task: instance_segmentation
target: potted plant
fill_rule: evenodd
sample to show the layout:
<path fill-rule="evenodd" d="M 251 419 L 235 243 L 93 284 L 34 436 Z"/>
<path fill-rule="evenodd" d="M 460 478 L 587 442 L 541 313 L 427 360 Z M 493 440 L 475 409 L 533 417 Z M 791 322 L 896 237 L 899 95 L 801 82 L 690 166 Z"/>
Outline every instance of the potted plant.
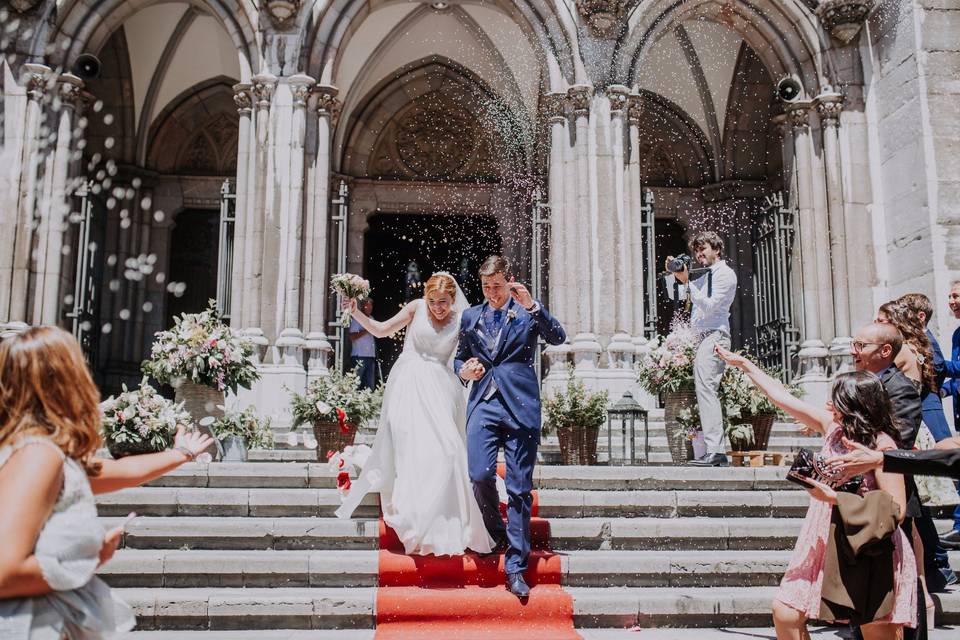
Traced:
<path fill-rule="evenodd" d="M 340 451 L 353 444 L 358 426 L 379 414 L 383 393 L 382 385 L 374 390 L 361 388 L 359 377 L 353 372 L 330 371 L 329 375 L 319 377 L 308 386 L 304 394 L 293 394 L 291 404 L 294 426 L 311 425 L 317 442 L 318 461 L 326 461 L 328 451 Z"/>
<path fill-rule="evenodd" d="M 698 404 L 694 405 L 683 410 L 678 414 L 676 419 L 681 428 L 677 433 L 677 436 L 683 439 L 686 450 L 686 459 L 690 460 L 695 458 L 699 458 L 706 454 L 706 445 L 700 420 Z"/>
<path fill-rule="evenodd" d="M 757 450 L 766 450 L 773 424 L 783 414 L 767 395 L 761 392 L 742 371 L 734 367 L 727 367 L 722 378 L 718 394 L 723 409 L 725 425 L 724 429 L 732 449 L 736 451 Z M 802 392 L 796 385 L 789 385 L 790 392 L 799 397 Z M 779 377 L 780 373 L 776 370 L 764 369 L 770 376 Z"/>
<path fill-rule="evenodd" d="M 188 428 L 192 426 L 190 416 L 184 409 L 182 403 L 175 403 L 161 396 L 144 378 L 139 388 L 131 391 L 124 384 L 122 393 L 117 396 L 111 396 L 101 403 L 103 437 L 109 451 L 115 459 L 131 455 L 159 452 L 167 449 L 172 445 L 178 424 Z"/>
<path fill-rule="evenodd" d="M 698 334 L 685 322 L 675 322 L 671 328 L 671 332 L 664 338 L 657 337 L 651 341 L 650 351 L 642 355 L 636 367 L 636 373 L 639 386 L 654 396 L 662 396 L 665 416 L 665 427 L 672 460 L 676 464 L 683 464 L 688 459 L 684 426 L 679 416 L 697 406 L 694 386 L 693 365 L 699 340 Z"/>
<path fill-rule="evenodd" d="M 565 391 L 558 390 L 546 397 L 541 408 L 545 417 L 543 428 L 545 433 L 555 430 L 558 437 L 561 454 L 561 463 L 565 465 L 595 465 L 597 461 L 597 441 L 600 427 L 606 421 L 606 410 L 609 398 L 607 391 L 588 392 L 581 381 L 570 378 Z"/>
<path fill-rule="evenodd" d="M 214 421 L 211 426 L 214 435 L 220 442 L 224 451 L 223 460 L 246 462 L 248 449 L 262 449 L 271 447 L 273 443 L 273 435 L 270 425 L 271 421 L 269 417 L 260 417 L 252 406 L 240 411 L 226 412 L 224 416 Z"/>
<path fill-rule="evenodd" d="M 224 394 L 228 389 L 235 394 L 238 387 L 249 388 L 259 377 L 252 343 L 236 335 L 222 322 L 214 300 L 210 300 L 207 309 L 202 313 L 186 314 L 174 319 L 174 328 L 156 333 L 150 357 L 140 368 L 161 383 L 174 386 L 176 400 L 183 403 L 187 412 L 199 423 L 206 415 L 217 419 L 223 416 Z"/>

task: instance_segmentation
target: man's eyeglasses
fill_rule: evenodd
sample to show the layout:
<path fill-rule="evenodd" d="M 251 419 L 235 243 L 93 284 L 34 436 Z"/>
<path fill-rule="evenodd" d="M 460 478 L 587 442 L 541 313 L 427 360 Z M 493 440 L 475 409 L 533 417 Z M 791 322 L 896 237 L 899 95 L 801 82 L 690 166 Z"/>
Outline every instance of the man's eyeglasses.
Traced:
<path fill-rule="evenodd" d="M 855 341 L 851 343 L 852 351 L 857 352 L 862 352 L 865 346 L 882 346 L 886 343 L 876 343 L 859 341 Z"/>

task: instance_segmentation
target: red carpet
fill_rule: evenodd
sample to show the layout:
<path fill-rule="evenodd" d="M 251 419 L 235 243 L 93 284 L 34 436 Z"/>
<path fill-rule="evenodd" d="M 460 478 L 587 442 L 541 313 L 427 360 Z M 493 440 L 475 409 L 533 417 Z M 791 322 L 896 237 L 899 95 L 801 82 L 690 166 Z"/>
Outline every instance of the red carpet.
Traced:
<path fill-rule="evenodd" d="M 573 599 L 561 588 L 561 558 L 549 551 L 549 522 L 537 517 L 537 499 L 535 491 L 531 532 L 532 549 L 525 578 L 531 589 L 531 597 L 523 602 L 506 590 L 502 555 L 482 557 L 472 553 L 456 557 L 406 556 L 396 534 L 380 520 L 379 586 L 377 594 L 377 617 L 376 640 L 470 640 L 516 638 L 524 640 L 579 640 L 580 636 L 573 629 Z M 498 471 L 503 476 L 502 464 Z"/>

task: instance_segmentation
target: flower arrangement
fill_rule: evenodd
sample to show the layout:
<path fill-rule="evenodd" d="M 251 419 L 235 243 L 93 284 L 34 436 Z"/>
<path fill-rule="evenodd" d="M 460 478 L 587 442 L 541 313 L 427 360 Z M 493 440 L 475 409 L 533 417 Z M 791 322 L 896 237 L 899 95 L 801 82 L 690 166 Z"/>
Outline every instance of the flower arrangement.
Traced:
<path fill-rule="evenodd" d="M 346 299 L 359 300 L 369 296 L 371 289 L 369 281 L 354 274 L 346 273 L 333 275 L 331 278 L 331 290 Z M 349 326 L 351 315 L 349 312 L 345 311 L 341 314 L 340 325 L 345 328 Z"/>
<path fill-rule="evenodd" d="M 677 420 L 681 427 L 679 434 L 684 440 L 693 441 L 702 431 L 702 427 L 700 422 L 699 409 L 698 405 L 694 404 L 693 406 L 683 409 L 677 416 Z"/>
<path fill-rule="evenodd" d="M 248 388 L 259 378 L 252 343 L 233 334 L 228 326 L 223 323 L 216 309 L 214 300 L 210 300 L 206 311 L 196 314 L 186 314 L 174 319 L 175 325 L 171 330 L 156 332 L 149 359 L 142 364 L 142 371 L 164 384 L 174 384 L 178 381 L 186 380 L 221 391 L 228 389 L 235 393 L 239 386 Z"/>
<path fill-rule="evenodd" d="M 257 414 L 252 406 L 240 411 L 228 412 L 221 418 L 214 421 L 211 426 L 213 433 L 217 439 L 221 440 L 227 436 L 238 436 L 244 440 L 248 448 L 256 448 L 261 449 L 270 448 L 273 444 L 273 434 L 270 427 L 271 421 L 269 417 L 262 417 Z"/>
<path fill-rule="evenodd" d="M 606 419 L 606 411 L 609 399 L 608 391 L 588 392 L 583 382 L 570 377 L 565 391 L 555 391 L 544 398 L 542 405 L 542 411 L 545 417 L 543 425 L 543 432 L 548 433 L 561 427 L 585 428 L 602 426 Z"/>
<path fill-rule="evenodd" d="M 724 430 L 733 447 L 749 445 L 757 441 L 756 422 L 763 417 L 768 417 L 768 428 L 772 420 L 785 414 L 753 383 L 745 373 L 735 367 L 728 366 L 724 372 L 718 392 L 724 415 Z M 796 385 L 788 385 L 789 392 L 798 397 L 802 396 L 802 390 Z M 780 378 L 780 371 L 759 366 L 766 373 L 776 378 Z M 759 439 L 765 444 L 769 428 L 763 430 L 765 434 Z"/>
<path fill-rule="evenodd" d="M 650 351 L 642 356 L 636 367 L 637 380 L 641 388 L 654 395 L 693 387 L 693 365 L 700 336 L 686 322 L 676 321 L 671 327 L 671 332 L 664 338 L 655 338 L 650 345 Z"/>
<path fill-rule="evenodd" d="M 139 388 L 131 391 L 124 384 L 122 393 L 117 396 L 111 396 L 101 403 L 103 437 L 109 450 L 115 458 L 136 454 L 163 451 L 172 445 L 178 425 L 191 426 L 191 419 L 181 403 L 177 404 L 161 396 L 144 378 Z"/>
<path fill-rule="evenodd" d="M 356 476 L 364 466 L 371 452 L 371 448 L 366 445 L 351 445 L 344 448 L 342 452 L 328 451 L 327 456 L 329 469 L 337 474 L 337 488 L 342 497 L 348 492 L 351 486 L 351 475 Z"/>
<path fill-rule="evenodd" d="M 376 416 L 380 410 L 383 392 L 382 386 L 373 390 L 361 388 L 359 376 L 351 371 L 343 373 L 331 371 L 329 375 L 320 377 L 310 384 L 303 395 L 294 393 L 291 403 L 294 427 L 303 424 L 309 425 L 319 422 L 336 421 L 344 434 L 349 430 L 348 424 L 359 424 Z"/>

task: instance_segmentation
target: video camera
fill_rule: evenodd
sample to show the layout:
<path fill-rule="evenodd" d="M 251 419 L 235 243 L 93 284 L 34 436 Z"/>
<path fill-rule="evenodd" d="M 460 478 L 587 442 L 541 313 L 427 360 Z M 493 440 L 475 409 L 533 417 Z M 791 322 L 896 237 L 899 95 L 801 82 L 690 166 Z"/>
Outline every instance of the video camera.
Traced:
<path fill-rule="evenodd" d="M 667 269 L 670 273 L 677 273 L 683 271 L 685 268 L 689 268 L 692 262 L 692 257 L 686 254 L 681 254 L 668 262 Z"/>

